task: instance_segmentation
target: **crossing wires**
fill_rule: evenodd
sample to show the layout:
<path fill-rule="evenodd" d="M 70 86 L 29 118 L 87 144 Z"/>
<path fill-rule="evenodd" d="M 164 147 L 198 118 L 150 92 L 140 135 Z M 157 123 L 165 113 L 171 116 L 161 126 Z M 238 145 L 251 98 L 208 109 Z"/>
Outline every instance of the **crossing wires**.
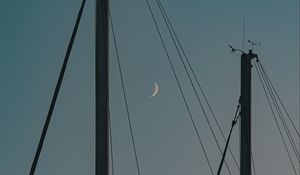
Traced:
<path fill-rule="evenodd" d="M 156 0 L 158 6 L 165 23 L 174 45 L 179 56 L 181 62 L 188 77 L 190 83 L 197 98 L 197 100 L 205 117 L 206 121 L 213 136 L 213 138 L 216 143 L 220 153 L 222 156 L 222 151 L 220 147 L 220 145 L 217 139 L 214 131 L 208 118 L 208 116 L 201 101 L 198 93 L 197 92 L 194 82 L 193 82 L 190 74 L 188 71 L 187 65 L 185 63 L 183 59 L 183 57 L 179 49 L 178 43 L 177 45 L 174 34 L 174 28 L 171 29 L 171 24 L 169 18 L 168 18 L 166 13 L 162 6 L 161 2 L 158 0 Z M 225 164 L 228 171 L 230 175 L 232 174 L 226 161 L 225 160 Z M 177 42 L 179 41 L 178 36 L 177 38 Z M 197 78 L 195 75 L 194 77 L 197 79 Z M 184 57 L 186 58 L 188 57 Z M 189 59 L 185 59 L 187 60 Z"/>
<path fill-rule="evenodd" d="M 214 131 L 208 118 L 208 115 L 205 110 L 201 101 L 200 96 L 196 89 L 195 83 L 192 81 L 191 77 L 193 77 L 196 81 L 197 86 L 200 91 L 209 110 L 218 128 L 218 129 L 222 136 L 224 141 L 226 142 L 226 138 L 216 117 L 209 102 L 205 93 L 196 74 L 182 45 L 177 33 L 174 28 L 170 19 L 163 5 L 160 0 L 156 0 L 158 6 L 166 25 L 168 29 L 170 35 L 172 39 L 173 43 L 180 58 L 182 64 L 189 79 L 189 81 L 197 98 L 199 104 L 207 122 L 209 126 L 210 130 L 217 145 L 221 155 L 222 155 L 222 151 L 220 147 L 220 145 L 217 139 Z M 229 150 L 237 168 L 239 169 L 239 166 L 235 157 L 232 151 L 229 146 Z M 229 173 L 231 174 L 231 172 L 226 162 L 225 160 L 225 162 L 226 166 Z M 191 76 L 188 70 L 188 68 L 191 72 L 192 74 Z"/>
<path fill-rule="evenodd" d="M 208 156 L 201 138 L 198 130 L 195 123 L 194 118 L 191 112 L 182 88 L 180 83 L 176 72 L 172 61 L 169 53 L 166 47 L 166 45 L 164 41 L 156 19 L 153 13 L 153 11 L 149 2 L 149 0 L 146 0 L 146 1 L 150 14 L 155 25 L 156 30 L 158 34 L 164 50 L 166 55 L 174 77 L 177 83 L 181 95 L 185 105 L 190 119 L 193 125 L 193 127 L 196 133 L 197 137 L 202 149 L 205 156 L 206 161 L 209 167 L 211 174 L 214 175 L 214 173 L 210 162 Z"/>

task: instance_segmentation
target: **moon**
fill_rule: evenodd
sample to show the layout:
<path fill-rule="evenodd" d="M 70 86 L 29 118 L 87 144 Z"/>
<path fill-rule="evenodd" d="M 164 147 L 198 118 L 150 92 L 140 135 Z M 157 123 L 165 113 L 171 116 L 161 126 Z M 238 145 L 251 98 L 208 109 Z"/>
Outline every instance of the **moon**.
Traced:
<path fill-rule="evenodd" d="M 153 93 L 152 94 L 150 97 L 154 97 L 158 94 L 159 88 L 158 84 L 154 81 Z"/>

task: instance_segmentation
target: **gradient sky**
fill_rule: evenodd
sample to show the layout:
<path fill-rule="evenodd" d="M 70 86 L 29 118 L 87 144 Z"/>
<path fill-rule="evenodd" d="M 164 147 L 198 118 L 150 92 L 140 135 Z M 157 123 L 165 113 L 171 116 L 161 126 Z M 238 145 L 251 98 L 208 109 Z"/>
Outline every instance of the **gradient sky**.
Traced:
<path fill-rule="evenodd" d="M 246 16 L 246 39 L 262 42 L 262 46 L 254 50 L 260 57 L 274 84 L 296 124 L 299 122 L 299 0 L 246 1 L 230 0 L 229 1 L 163 0 L 165 6 L 206 94 L 226 136 L 229 130 L 240 92 L 240 56 L 229 52 L 228 44 L 241 48 L 242 44 L 242 21 Z M 28 174 L 35 152 L 64 56 L 80 4 L 82 0 L 53 0 L 49 1 L 31 0 L 22 1 L 16 0 L 0 2 L 0 81 L 0 175 L 19 175 Z M 178 89 L 148 10 L 145 0 L 111 0 L 111 10 L 115 25 L 128 100 L 141 170 L 141 175 L 155 175 L 210 174 L 210 173 Z M 85 9 L 47 136 L 37 169 L 36 175 L 94 175 L 94 120 L 95 116 L 94 97 L 94 30 L 95 2 L 88 0 Z M 252 130 L 252 144 L 257 173 L 267 175 L 293 174 L 265 97 L 256 73 L 253 68 Z M 114 50 L 111 46 L 110 69 L 110 99 L 115 170 L 116 175 L 137 175 L 128 125 Z M 169 49 L 190 105 L 210 160 L 216 172 L 221 158 L 186 76 L 168 36 L 153 0 L 153 5 Z M 237 126 L 234 130 L 230 145 L 237 158 L 239 151 L 239 135 Z M 158 82 L 160 89 L 159 94 L 154 99 L 150 97 L 154 80 Z M 227 159 L 234 175 L 239 173 L 229 153 Z M 225 145 L 213 124 L 218 139 Z M 223 174 L 228 174 L 224 167 Z"/>

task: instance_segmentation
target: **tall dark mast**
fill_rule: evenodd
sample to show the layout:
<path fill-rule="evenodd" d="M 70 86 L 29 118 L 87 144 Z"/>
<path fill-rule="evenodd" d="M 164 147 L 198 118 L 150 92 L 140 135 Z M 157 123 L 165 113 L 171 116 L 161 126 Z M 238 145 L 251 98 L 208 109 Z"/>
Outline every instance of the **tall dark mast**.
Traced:
<path fill-rule="evenodd" d="M 248 54 L 244 53 L 242 53 L 241 58 L 241 96 L 240 100 L 241 108 L 241 124 L 240 147 L 241 145 L 240 152 L 240 175 L 251 175 L 251 69 L 252 65 L 251 64 L 251 60 L 256 57 L 257 57 L 257 55 L 252 53 L 252 49 L 251 51 L 250 49 Z"/>
<path fill-rule="evenodd" d="M 95 175 L 108 175 L 108 162 L 109 157 L 108 152 L 108 117 L 109 108 L 108 106 L 109 102 L 108 75 L 108 68 L 109 64 L 108 59 L 108 12 L 109 0 L 96 0 L 96 42 L 95 51 L 96 59 L 95 61 L 96 65 L 95 69 L 96 74 L 95 76 L 96 80 L 95 84 L 96 92 L 96 107 L 95 105 L 96 111 L 96 134 L 95 132 L 96 137 L 95 154 L 96 158 L 95 162 Z"/>

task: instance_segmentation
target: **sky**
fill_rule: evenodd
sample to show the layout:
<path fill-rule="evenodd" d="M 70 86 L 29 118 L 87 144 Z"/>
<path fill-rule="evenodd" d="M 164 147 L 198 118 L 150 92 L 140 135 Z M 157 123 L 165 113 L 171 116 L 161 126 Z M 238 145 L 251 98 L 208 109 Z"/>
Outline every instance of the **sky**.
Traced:
<path fill-rule="evenodd" d="M 240 93 L 240 53 L 231 53 L 228 44 L 238 48 L 242 48 L 243 18 L 246 19 L 246 40 L 261 41 L 262 45 L 253 51 L 258 54 L 263 64 L 295 123 L 299 125 L 299 0 L 282 1 L 278 0 L 266 1 L 244 1 L 232 0 L 226 1 L 164 0 L 162 1 L 177 32 L 198 78 L 226 135 L 229 131 Z M 25 1 L 11 0 L 0 2 L 0 81 L 0 174 L 17 175 L 28 174 L 34 155 L 66 50 L 81 2 L 80 0 L 55 0 L 47 1 L 29 0 Z M 146 4 L 146 0 L 111 0 L 110 7 L 115 27 L 129 108 L 131 116 L 138 157 L 142 175 L 155 175 L 210 174 L 209 170 L 177 86 Z M 95 44 L 95 1 L 87 0 L 82 18 L 64 79 L 36 171 L 36 175 L 83 175 L 94 175 L 95 125 L 94 82 Z M 252 148 L 257 174 L 271 175 L 293 174 L 281 140 L 257 75 L 253 68 L 252 101 Z M 110 102 L 115 174 L 130 175 L 137 174 L 124 102 L 114 48 L 111 41 L 110 50 Z M 221 158 L 199 105 L 177 56 L 154 0 L 150 0 L 151 4 L 158 20 L 185 94 L 214 170 L 216 172 Z M 234 128 L 230 146 L 238 159 L 239 155 L 239 127 Z M 226 158 L 233 174 L 239 174 L 229 153 Z M 150 98 L 155 80 L 158 84 L 159 90 L 157 97 Z M 210 115 L 209 116 L 222 147 L 225 145 Z M 222 174 L 228 174 L 224 166 Z M 246 43 L 244 48 L 249 49 L 250 45 Z"/>

